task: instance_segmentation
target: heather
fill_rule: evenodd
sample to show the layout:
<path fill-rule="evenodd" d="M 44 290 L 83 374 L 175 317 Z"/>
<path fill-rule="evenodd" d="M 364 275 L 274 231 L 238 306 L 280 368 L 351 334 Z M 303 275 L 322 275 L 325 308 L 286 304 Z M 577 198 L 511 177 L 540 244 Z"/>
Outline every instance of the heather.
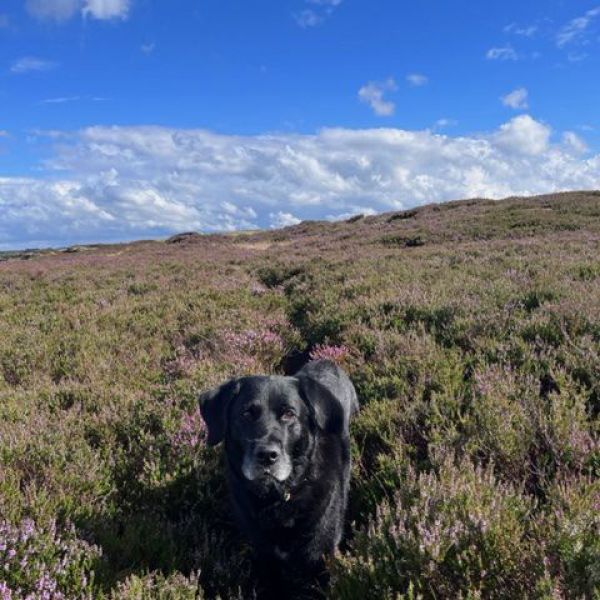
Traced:
<path fill-rule="evenodd" d="M 331 560 L 331 598 L 600 598 L 600 192 L 583 192 L 526 199 L 464 201 L 334 223 L 306 222 L 284 230 L 217 236 L 179 236 L 169 240 L 0 256 L 0 598 L 238 598 L 251 588 L 250 550 L 230 519 L 220 449 L 208 448 L 196 401 L 198 392 L 237 374 L 290 373 L 309 359 L 330 358 L 346 367 L 357 389 L 362 410 L 352 425 L 354 466 L 346 540 L 338 556 Z"/>

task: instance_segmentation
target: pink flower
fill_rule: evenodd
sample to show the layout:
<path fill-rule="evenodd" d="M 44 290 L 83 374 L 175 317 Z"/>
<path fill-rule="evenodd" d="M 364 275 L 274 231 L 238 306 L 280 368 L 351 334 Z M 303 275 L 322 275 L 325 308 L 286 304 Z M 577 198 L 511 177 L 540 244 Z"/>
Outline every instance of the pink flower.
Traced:
<path fill-rule="evenodd" d="M 338 346 L 317 344 L 310 353 L 310 360 L 328 359 L 339 364 L 342 363 L 350 357 L 350 349 L 344 345 Z"/>
<path fill-rule="evenodd" d="M 178 448 L 196 448 L 202 443 L 205 437 L 206 431 L 205 425 L 199 409 L 190 414 L 186 414 L 182 420 L 179 430 L 175 433 L 172 439 L 173 445 Z"/>
<path fill-rule="evenodd" d="M 5 582 L 0 581 L 0 600 L 12 600 L 12 592 L 11 590 Z"/>

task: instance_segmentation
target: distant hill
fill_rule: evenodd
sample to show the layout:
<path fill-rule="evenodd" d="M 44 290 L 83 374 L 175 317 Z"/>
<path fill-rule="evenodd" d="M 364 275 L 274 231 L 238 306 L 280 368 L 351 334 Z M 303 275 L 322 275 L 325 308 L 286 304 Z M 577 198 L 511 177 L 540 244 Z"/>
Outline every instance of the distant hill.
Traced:
<path fill-rule="evenodd" d="M 204 243 L 208 240 L 214 241 L 222 238 L 244 244 L 260 240 L 269 241 L 296 240 L 300 237 L 308 238 L 326 232 L 335 237 L 356 233 L 361 242 L 371 241 L 379 234 L 389 233 L 391 237 L 381 239 L 382 243 L 390 246 L 408 244 L 417 239 L 427 243 L 503 238 L 515 238 L 564 230 L 574 231 L 596 225 L 589 220 L 599 215 L 600 191 L 579 191 L 528 197 L 511 197 L 501 200 L 477 198 L 424 205 L 411 209 L 372 216 L 356 215 L 344 221 L 304 221 L 297 225 L 278 230 L 238 232 L 206 235 L 196 232 L 187 232 L 175 234 L 162 243 L 178 245 L 183 244 Z M 0 261 L 14 258 L 27 260 L 42 255 L 79 252 L 97 249 L 99 253 L 112 252 L 117 248 L 123 248 L 132 244 L 79 245 L 57 249 L 30 249 L 19 251 L 0 251 Z M 157 242 L 152 239 L 132 243 L 138 246 L 151 245 Z"/>

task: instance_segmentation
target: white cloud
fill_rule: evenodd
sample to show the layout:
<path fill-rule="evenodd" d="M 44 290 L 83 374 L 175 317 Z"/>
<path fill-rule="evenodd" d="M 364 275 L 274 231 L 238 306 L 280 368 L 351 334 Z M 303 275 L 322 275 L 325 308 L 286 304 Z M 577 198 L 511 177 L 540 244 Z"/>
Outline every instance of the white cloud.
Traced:
<path fill-rule="evenodd" d="M 303 28 L 316 27 L 324 22 L 324 17 L 318 14 L 314 11 L 310 9 L 306 9 L 294 14 L 294 17 L 297 23 Z"/>
<path fill-rule="evenodd" d="M 291 14 L 301 28 L 308 28 L 320 26 L 330 17 L 341 4 L 343 0 L 305 0 L 305 4 L 311 5 L 314 8 L 305 8 L 302 10 Z"/>
<path fill-rule="evenodd" d="M 280 211 L 276 213 L 269 213 L 270 223 L 270 228 L 281 228 L 298 224 L 302 221 L 291 213 Z"/>
<path fill-rule="evenodd" d="M 572 43 L 581 42 L 585 41 L 585 39 L 588 28 L 595 18 L 600 16 L 600 6 L 599 6 L 587 11 L 583 16 L 573 19 L 559 31 L 556 37 L 556 45 L 560 48 Z"/>
<path fill-rule="evenodd" d="M 389 91 L 394 91 L 398 89 L 394 79 L 390 77 L 385 82 L 370 82 L 366 85 L 360 88 L 358 95 L 360 101 L 370 105 L 377 116 L 390 116 L 394 114 L 395 110 L 395 105 L 392 101 L 384 100 L 384 94 Z"/>
<path fill-rule="evenodd" d="M 586 143 L 580 136 L 575 133 L 571 131 L 568 131 L 563 134 L 563 141 L 566 147 L 576 154 L 582 154 L 586 153 L 589 149 Z"/>
<path fill-rule="evenodd" d="M 130 0 L 84 0 L 82 11 L 83 16 L 89 16 L 95 19 L 101 20 L 120 19 L 126 19 L 128 16 L 130 8 Z"/>
<path fill-rule="evenodd" d="M 27 0 L 26 7 L 29 13 L 33 16 L 40 19 L 51 19 L 59 22 L 68 20 L 78 14 L 100 20 L 123 19 L 127 19 L 131 6 L 131 0 Z"/>
<path fill-rule="evenodd" d="M 40 102 L 43 104 L 61 104 L 78 101 L 82 98 L 78 96 L 73 96 L 71 97 L 61 97 L 51 98 L 45 99 Z"/>
<path fill-rule="evenodd" d="M 551 128 L 527 115 L 520 115 L 491 132 L 475 135 L 448 136 L 428 131 L 411 131 L 389 128 L 359 130 L 327 128 L 313 135 L 286 134 L 247 136 L 219 135 L 208 131 L 150 127 L 93 127 L 71 134 L 52 132 L 57 147 L 50 161 L 44 164 L 47 174 L 38 178 L 0 178 L 0 247 L 20 247 L 167 236 L 174 232 L 187 230 L 220 231 L 291 223 L 295 219 L 315 219 L 406 208 L 426 203 L 478 196 L 496 198 L 573 189 L 600 189 L 600 156 L 578 153 L 578 139 L 568 132 L 558 143 L 551 143 Z"/>
<path fill-rule="evenodd" d="M 35 57 L 24 57 L 15 61 L 10 68 L 11 72 L 15 74 L 22 74 L 32 72 L 39 72 L 52 70 L 57 67 L 57 63 Z"/>
<path fill-rule="evenodd" d="M 502 47 L 495 47 L 490 49 L 486 54 L 486 58 L 490 60 L 511 60 L 515 61 L 518 60 L 518 56 L 515 50 L 510 46 L 506 46 Z"/>
<path fill-rule="evenodd" d="M 512 108 L 516 110 L 521 110 L 528 109 L 528 89 L 521 87 L 523 88 L 518 88 L 506 95 L 501 98 L 502 103 L 506 106 Z"/>
<path fill-rule="evenodd" d="M 534 36 L 538 32 L 539 28 L 537 25 L 524 26 L 520 26 L 516 23 L 512 23 L 504 27 L 503 31 L 506 33 L 530 38 Z"/>
<path fill-rule="evenodd" d="M 63 97 L 58 97 L 48 98 L 41 101 L 40 100 L 40 104 L 49 104 L 47 105 L 59 104 L 57 105 L 75 102 L 102 102 L 107 100 L 107 98 L 100 97 L 84 96 L 65 96 Z"/>
<path fill-rule="evenodd" d="M 359 215 L 365 216 L 369 216 L 376 215 L 377 211 L 370 207 L 361 206 L 360 205 L 349 207 L 348 211 L 344 213 L 330 214 L 325 215 L 324 220 L 335 221 L 346 220 Z"/>
<path fill-rule="evenodd" d="M 436 121 L 434 125 L 434 129 L 442 129 L 456 126 L 458 123 L 458 121 L 454 119 L 448 118 L 441 118 Z"/>
<path fill-rule="evenodd" d="M 540 155 L 544 153 L 548 150 L 551 133 L 551 128 L 527 115 L 521 115 L 502 125 L 495 138 L 499 146 L 510 152 L 526 155 Z"/>
<path fill-rule="evenodd" d="M 427 85 L 429 81 L 428 77 L 422 74 L 414 73 L 406 76 L 406 79 L 409 84 L 414 87 L 419 87 Z"/>
<path fill-rule="evenodd" d="M 155 48 L 155 43 L 153 42 L 151 43 L 143 44 L 140 46 L 140 50 L 145 54 L 151 54 L 154 52 Z"/>

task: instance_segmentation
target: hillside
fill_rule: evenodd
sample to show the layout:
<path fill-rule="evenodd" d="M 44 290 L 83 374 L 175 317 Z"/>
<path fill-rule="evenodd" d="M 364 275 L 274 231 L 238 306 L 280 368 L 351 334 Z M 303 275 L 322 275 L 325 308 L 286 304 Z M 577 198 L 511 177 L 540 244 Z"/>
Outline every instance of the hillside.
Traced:
<path fill-rule="evenodd" d="M 0 574 L 1 599 L 58 589 L 66 598 L 154 598 L 237 597 L 240 586 L 248 586 L 249 549 L 229 519 L 220 450 L 206 447 L 196 394 L 236 374 L 292 372 L 311 357 L 330 356 L 345 366 L 357 388 L 362 410 L 353 425 L 354 466 L 346 546 L 332 564 L 332 598 L 356 599 L 435 598 L 600 598 L 600 192 L 576 192 L 529 198 L 466 200 L 338 222 L 306 222 L 282 230 L 223 235 L 182 235 L 167 240 L 0 254 L 0 560 L 10 567 Z"/>

